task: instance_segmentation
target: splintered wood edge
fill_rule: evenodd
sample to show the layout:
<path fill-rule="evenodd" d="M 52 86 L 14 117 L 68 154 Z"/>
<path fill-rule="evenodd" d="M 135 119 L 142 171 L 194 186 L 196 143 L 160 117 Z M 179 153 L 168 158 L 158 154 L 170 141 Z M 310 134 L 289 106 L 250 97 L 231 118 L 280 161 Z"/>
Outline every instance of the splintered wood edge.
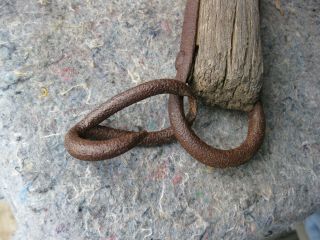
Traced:
<path fill-rule="evenodd" d="M 197 95 L 206 103 L 213 106 L 219 106 L 223 108 L 250 111 L 259 98 L 262 85 L 263 62 L 261 48 L 260 27 L 259 0 L 201 0 L 200 5 L 197 36 L 197 40 L 198 50 L 195 62 L 193 78 L 190 83 L 191 86 Z"/>

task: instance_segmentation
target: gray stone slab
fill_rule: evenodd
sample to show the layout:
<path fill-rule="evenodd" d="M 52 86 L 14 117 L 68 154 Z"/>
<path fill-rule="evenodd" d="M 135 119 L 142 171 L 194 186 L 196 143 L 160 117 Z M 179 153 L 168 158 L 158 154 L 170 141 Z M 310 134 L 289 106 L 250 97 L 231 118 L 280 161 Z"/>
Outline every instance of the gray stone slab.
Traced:
<path fill-rule="evenodd" d="M 0 107 L 1 111 L 0 132 L 1 157 L 0 166 L 0 180 L 5 198 L 12 204 L 18 224 L 18 230 L 15 239 L 268 239 L 286 230 L 293 223 L 302 219 L 320 206 L 320 162 L 320 113 L 319 109 L 320 91 L 319 71 L 320 59 L 320 6 L 318 0 L 282 2 L 283 16 L 276 8 L 273 0 L 261 0 L 263 50 L 264 54 L 264 76 L 263 101 L 267 118 L 267 128 L 265 141 L 259 153 L 247 164 L 237 168 L 222 170 L 208 168 L 194 160 L 177 144 L 145 149 L 137 148 L 113 160 L 92 163 L 75 160 L 67 154 L 63 146 L 63 137 L 67 129 L 97 105 L 125 89 L 155 78 L 173 77 L 175 73 L 174 63 L 179 44 L 185 0 L 170 1 L 122 0 L 113 1 L 91 0 L 84 1 L 42 0 L 1 0 L 0 5 Z M 209 108 L 201 105 L 200 112 L 194 127 L 198 134 L 212 145 L 225 148 L 238 145 L 244 138 L 247 130 L 245 114 Z M 168 126 L 166 96 L 159 96 L 145 101 L 122 111 L 105 122 L 112 126 L 131 129 L 143 127 L 152 130 Z"/>

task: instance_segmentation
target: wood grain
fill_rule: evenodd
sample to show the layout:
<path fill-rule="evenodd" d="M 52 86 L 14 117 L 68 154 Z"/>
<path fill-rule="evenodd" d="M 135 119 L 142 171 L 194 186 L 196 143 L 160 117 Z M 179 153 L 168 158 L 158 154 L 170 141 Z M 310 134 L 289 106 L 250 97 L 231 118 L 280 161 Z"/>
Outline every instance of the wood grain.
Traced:
<path fill-rule="evenodd" d="M 263 71 L 263 65 L 261 49 L 260 30 L 259 0 L 201 0 L 198 24 L 197 39 L 198 51 L 195 62 L 193 78 L 190 80 L 190 84 L 197 95 L 201 97 L 205 103 L 213 106 L 217 105 L 223 108 L 250 111 L 258 98 L 262 85 L 261 78 Z"/>

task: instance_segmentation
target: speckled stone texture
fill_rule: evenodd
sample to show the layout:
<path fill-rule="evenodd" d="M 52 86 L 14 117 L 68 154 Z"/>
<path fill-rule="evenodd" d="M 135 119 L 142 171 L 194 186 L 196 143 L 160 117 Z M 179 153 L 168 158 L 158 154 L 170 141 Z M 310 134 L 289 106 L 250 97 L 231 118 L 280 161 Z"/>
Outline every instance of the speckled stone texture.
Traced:
<path fill-rule="evenodd" d="M 156 78 L 171 77 L 175 75 L 174 63 L 179 44 L 185 0 L 112 0 L 108 1 L 98 0 L 75 1 L 57 0 L 0 0 L 0 107 L 1 111 L 0 132 L 1 159 L 0 164 L 0 181 L 5 199 L 11 202 L 18 225 L 15 239 L 109 239 L 269 239 L 288 229 L 294 223 L 320 207 L 320 112 L 319 108 L 320 94 L 320 5 L 318 0 L 302 1 L 298 0 L 284 1 L 279 11 L 273 0 L 261 0 L 262 30 L 265 75 L 264 73 L 263 101 L 267 118 L 267 128 L 265 141 L 261 149 L 252 161 L 240 167 L 226 170 L 211 169 L 195 161 L 177 144 L 151 148 L 137 148 L 122 156 L 108 161 L 91 163 L 78 161 L 67 154 L 63 145 L 63 136 L 70 127 L 96 106 L 117 93 L 143 82 Z M 244 113 L 213 109 L 200 105 L 200 112 L 194 127 L 197 133 L 212 145 L 226 148 L 237 145 L 245 138 L 247 119 Z M 167 95 L 146 100 L 122 111 L 105 122 L 109 125 L 129 129 L 145 128 L 152 130 L 168 126 L 167 109 Z"/>

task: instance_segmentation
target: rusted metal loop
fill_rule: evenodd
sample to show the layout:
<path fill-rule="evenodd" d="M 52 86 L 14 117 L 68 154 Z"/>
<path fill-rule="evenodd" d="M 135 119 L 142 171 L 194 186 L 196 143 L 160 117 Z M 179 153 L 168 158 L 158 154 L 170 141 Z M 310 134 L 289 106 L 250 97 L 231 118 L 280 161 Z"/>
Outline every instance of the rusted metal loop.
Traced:
<path fill-rule="evenodd" d="M 176 138 L 186 151 L 196 159 L 201 162 L 209 166 L 219 168 L 234 167 L 243 164 L 252 158 L 253 156 L 258 150 L 262 144 L 265 132 L 265 118 L 261 102 L 257 102 L 252 110 L 248 114 L 248 132 L 245 141 L 237 148 L 226 150 L 217 149 L 203 142 L 194 132 L 185 120 L 183 110 L 183 100 L 181 97 L 170 95 L 169 102 L 169 116 L 171 125 L 174 130 Z"/>
<path fill-rule="evenodd" d="M 189 88 L 186 83 L 188 79 L 192 74 L 192 67 L 195 56 L 196 35 L 199 4 L 199 0 L 187 0 L 181 40 L 180 50 L 176 60 L 176 68 L 177 72 L 176 79 L 166 79 L 156 80 L 142 84 L 126 91 L 112 98 L 90 113 L 81 121 L 69 130 L 65 138 L 65 147 L 71 155 L 81 160 L 102 160 L 115 157 L 125 152 L 138 145 L 150 145 L 167 143 L 176 138 L 181 144 L 194 158 L 207 165 L 221 168 L 237 166 L 246 162 L 257 152 L 262 143 L 265 130 L 265 119 L 263 109 L 261 103 L 257 103 L 251 112 L 248 113 L 249 121 L 248 133 L 246 139 L 239 147 L 229 150 L 224 150 L 213 148 L 201 140 L 194 132 L 191 128 L 191 126 L 196 116 L 196 101 Z M 169 97 L 169 115 L 171 127 L 157 132 L 148 132 L 144 131 L 138 132 L 116 129 L 99 125 L 104 120 L 124 108 L 149 97 L 165 93 L 174 94 Z M 189 112 L 185 118 L 182 95 L 189 97 Z"/>
<path fill-rule="evenodd" d="M 189 113 L 187 119 L 187 124 L 191 124 L 194 120 L 197 112 L 196 104 L 196 100 L 190 89 L 186 84 L 174 79 L 162 79 L 151 81 L 140 85 L 123 92 L 104 103 L 90 113 L 83 119 L 68 131 L 65 137 L 65 146 L 67 150 L 72 156 L 81 160 L 103 160 L 115 157 L 127 151 L 140 144 L 150 145 L 164 143 L 175 138 L 171 127 L 157 132 L 136 132 L 114 129 L 107 127 L 99 126 L 100 123 L 117 112 L 137 102 L 152 96 L 166 93 L 181 96 L 187 96 L 189 99 Z"/>

